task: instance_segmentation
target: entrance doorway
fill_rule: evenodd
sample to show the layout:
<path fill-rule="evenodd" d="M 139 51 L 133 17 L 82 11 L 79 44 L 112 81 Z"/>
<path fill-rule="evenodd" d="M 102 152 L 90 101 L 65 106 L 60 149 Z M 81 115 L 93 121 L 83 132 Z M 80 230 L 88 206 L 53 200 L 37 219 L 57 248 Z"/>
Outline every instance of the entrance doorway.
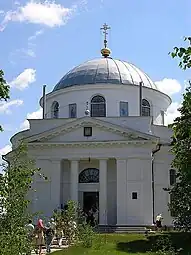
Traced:
<path fill-rule="evenodd" d="M 94 209 L 99 210 L 99 192 L 83 192 L 83 208 L 84 212 L 88 212 L 89 210 Z"/>

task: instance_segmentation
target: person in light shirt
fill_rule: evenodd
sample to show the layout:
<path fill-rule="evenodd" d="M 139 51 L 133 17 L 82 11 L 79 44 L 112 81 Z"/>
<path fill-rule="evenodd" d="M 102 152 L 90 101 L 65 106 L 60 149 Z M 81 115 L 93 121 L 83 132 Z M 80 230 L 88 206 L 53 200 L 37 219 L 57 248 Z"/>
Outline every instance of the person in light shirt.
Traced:
<path fill-rule="evenodd" d="M 156 226 L 158 231 L 160 229 L 161 231 L 162 227 L 162 221 L 163 219 L 162 214 L 158 214 L 156 217 Z"/>

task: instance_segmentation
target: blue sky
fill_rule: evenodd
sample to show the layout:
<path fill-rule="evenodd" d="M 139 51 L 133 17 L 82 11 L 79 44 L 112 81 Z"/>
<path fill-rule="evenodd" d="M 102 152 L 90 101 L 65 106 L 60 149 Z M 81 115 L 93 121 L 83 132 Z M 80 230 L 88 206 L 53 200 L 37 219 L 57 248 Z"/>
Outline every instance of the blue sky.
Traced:
<path fill-rule="evenodd" d="M 147 73 L 153 81 L 157 82 L 158 87 L 172 97 L 173 103 L 167 112 L 169 123 L 177 114 L 177 108 L 181 101 L 181 95 L 185 85 L 185 80 L 189 79 L 189 71 L 183 71 L 178 68 L 177 61 L 170 58 L 168 54 L 174 46 L 183 44 L 183 36 L 190 35 L 191 20 L 190 16 L 191 2 L 187 0 L 177 1 L 167 0 L 132 0 L 78 0 L 74 1 L 68 0 L 45 1 L 15 0 L 0 1 L 0 69 L 4 69 L 6 81 L 11 85 L 11 99 L 6 103 L 0 103 L 0 122 L 4 128 L 4 132 L 0 133 L 0 154 L 6 153 L 10 149 L 9 140 L 13 134 L 27 127 L 28 123 L 25 118 L 38 118 L 42 115 L 39 110 L 39 99 L 42 94 L 42 85 L 47 84 L 48 93 L 65 73 L 75 66 L 89 59 L 99 57 L 103 41 L 100 28 L 104 22 L 108 23 L 111 28 L 109 36 L 109 46 L 112 51 L 112 57 L 132 62 Z"/>

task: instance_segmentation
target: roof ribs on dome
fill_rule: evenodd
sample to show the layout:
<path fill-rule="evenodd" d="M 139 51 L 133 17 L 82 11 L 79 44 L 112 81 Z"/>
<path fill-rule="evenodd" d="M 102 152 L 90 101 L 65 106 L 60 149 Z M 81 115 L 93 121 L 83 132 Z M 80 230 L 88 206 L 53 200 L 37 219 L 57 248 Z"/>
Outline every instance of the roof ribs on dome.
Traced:
<path fill-rule="evenodd" d="M 132 64 L 127 62 L 110 58 L 100 58 L 98 59 L 90 60 L 76 67 L 70 71 L 58 82 L 53 91 L 54 91 L 77 85 L 98 84 L 111 84 L 132 85 L 139 85 L 143 81 L 143 86 L 154 89 L 158 89 L 157 88 L 156 84 L 142 71 Z"/>

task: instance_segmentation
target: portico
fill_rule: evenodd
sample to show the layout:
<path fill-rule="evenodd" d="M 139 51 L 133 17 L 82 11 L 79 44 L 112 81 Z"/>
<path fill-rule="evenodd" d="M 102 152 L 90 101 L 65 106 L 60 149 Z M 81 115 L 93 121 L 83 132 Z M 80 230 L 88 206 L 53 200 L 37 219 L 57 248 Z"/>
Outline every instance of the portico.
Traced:
<path fill-rule="evenodd" d="M 75 120 L 73 125 L 70 125 L 70 131 L 67 131 L 62 128 L 54 130 L 58 133 L 49 134 L 30 138 L 29 145 L 30 152 L 36 159 L 37 164 L 48 178 L 49 181 L 43 182 L 39 180 L 35 181 L 38 192 L 38 196 L 35 203 L 35 208 L 39 208 L 44 212 L 46 216 L 51 216 L 53 210 L 65 205 L 70 199 L 79 204 L 81 209 L 86 209 L 90 207 L 98 208 L 99 214 L 99 225 L 148 225 L 152 224 L 152 205 L 152 185 L 151 174 L 152 150 L 155 146 L 156 138 L 150 135 L 136 132 L 129 132 L 121 130 L 117 130 L 113 127 L 108 127 L 104 122 L 101 127 L 101 121 L 84 118 L 84 120 Z M 58 142 L 59 140 L 63 141 L 67 136 L 66 132 L 77 133 L 81 134 L 84 126 L 90 126 L 90 123 L 97 132 L 97 139 L 107 130 L 110 139 L 115 139 L 120 137 L 124 140 L 114 140 L 101 142 L 89 141 L 82 136 L 83 142 Z M 48 202 L 44 202 L 46 198 Z"/>
<path fill-rule="evenodd" d="M 96 198 L 92 205 L 96 206 L 99 211 L 99 225 L 145 225 L 149 223 L 152 224 L 152 196 L 150 172 L 151 172 L 151 158 L 148 158 L 139 156 L 139 158 L 128 157 L 124 158 L 103 158 L 97 159 L 92 157 L 88 159 L 76 158 L 50 161 L 54 170 L 50 173 L 51 177 L 50 188 L 51 186 L 51 211 L 65 204 L 68 200 L 72 200 L 79 204 L 82 209 L 84 209 L 84 197 L 88 195 L 92 196 L 92 200 Z M 143 213 L 147 209 L 147 214 Z"/>

